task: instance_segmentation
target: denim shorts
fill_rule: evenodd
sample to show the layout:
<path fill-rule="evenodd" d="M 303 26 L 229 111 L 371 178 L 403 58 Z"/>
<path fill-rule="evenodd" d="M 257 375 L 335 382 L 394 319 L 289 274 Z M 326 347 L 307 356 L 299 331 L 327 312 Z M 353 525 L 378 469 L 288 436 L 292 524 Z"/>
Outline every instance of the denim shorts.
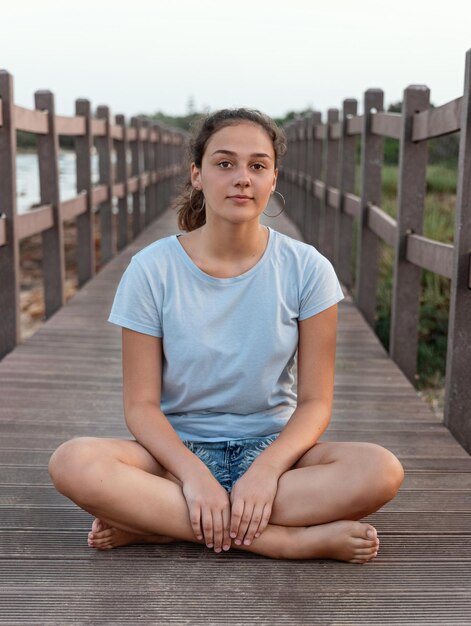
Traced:
<path fill-rule="evenodd" d="M 262 437 L 229 440 L 217 442 L 191 441 L 182 441 L 208 468 L 221 485 L 230 493 L 235 482 L 245 473 L 257 456 L 277 438 L 280 433 L 277 433 Z"/>

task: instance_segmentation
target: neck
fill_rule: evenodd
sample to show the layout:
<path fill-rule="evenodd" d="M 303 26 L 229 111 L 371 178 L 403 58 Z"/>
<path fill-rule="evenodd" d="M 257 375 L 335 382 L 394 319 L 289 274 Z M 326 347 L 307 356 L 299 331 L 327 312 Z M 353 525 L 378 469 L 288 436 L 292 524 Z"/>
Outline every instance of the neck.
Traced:
<path fill-rule="evenodd" d="M 210 257 L 224 261 L 237 261 L 261 255 L 265 249 L 268 238 L 268 229 L 260 224 L 258 219 L 252 221 L 239 224 L 235 224 L 224 221 L 217 223 L 210 219 L 200 228 L 200 241 L 204 250 Z"/>

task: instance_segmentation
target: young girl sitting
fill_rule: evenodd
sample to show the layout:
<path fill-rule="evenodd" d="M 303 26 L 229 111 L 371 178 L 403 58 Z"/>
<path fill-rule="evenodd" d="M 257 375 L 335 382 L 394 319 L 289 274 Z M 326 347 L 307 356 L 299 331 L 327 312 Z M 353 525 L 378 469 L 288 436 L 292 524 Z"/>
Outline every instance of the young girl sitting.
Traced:
<path fill-rule="evenodd" d="M 219 552 L 235 548 L 275 558 L 296 559 L 330 558 L 360 564 L 375 558 L 379 545 L 376 528 L 358 520 L 376 511 L 396 495 L 405 474 L 396 456 L 377 444 L 354 442 L 318 442 L 331 419 L 336 345 L 337 304 L 344 296 L 332 265 L 316 248 L 261 225 L 260 218 L 276 188 L 279 158 L 286 152 L 285 135 L 269 117 L 253 109 L 221 110 L 205 118 L 191 144 L 190 177 L 178 201 L 180 235 L 163 236 L 134 255 L 118 286 L 109 321 L 122 327 L 123 390 L 125 420 L 134 440 L 81 437 L 63 443 L 51 457 L 48 470 L 57 489 L 95 517 L 88 544 L 99 550 L 135 543 L 169 543 L 175 540 L 193 541 Z M 297 386 L 293 377 L 297 365 Z"/>

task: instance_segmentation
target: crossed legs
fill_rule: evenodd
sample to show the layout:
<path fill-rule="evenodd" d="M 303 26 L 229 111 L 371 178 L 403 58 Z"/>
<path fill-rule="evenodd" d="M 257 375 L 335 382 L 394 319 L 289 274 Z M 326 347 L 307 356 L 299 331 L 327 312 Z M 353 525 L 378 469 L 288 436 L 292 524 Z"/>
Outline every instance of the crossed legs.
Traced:
<path fill-rule="evenodd" d="M 379 543 L 374 526 L 356 521 L 377 510 L 396 495 L 404 476 L 402 466 L 392 453 L 376 444 L 341 442 L 323 442 L 315 445 L 288 471 L 281 476 L 269 524 L 260 537 L 254 540 L 250 546 L 232 544 L 233 548 L 249 551 L 273 558 L 332 558 L 362 564 L 375 556 Z M 88 437 L 80 437 L 63 443 L 53 454 L 49 462 L 49 472 L 56 489 L 97 518 L 93 525 L 97 549 L 103 549 L 128 543 L 159 543 L 182 540 L 205 544 L 194 537 L 180 481 L 155 460 L 145 448 L 135 441 Z"/>

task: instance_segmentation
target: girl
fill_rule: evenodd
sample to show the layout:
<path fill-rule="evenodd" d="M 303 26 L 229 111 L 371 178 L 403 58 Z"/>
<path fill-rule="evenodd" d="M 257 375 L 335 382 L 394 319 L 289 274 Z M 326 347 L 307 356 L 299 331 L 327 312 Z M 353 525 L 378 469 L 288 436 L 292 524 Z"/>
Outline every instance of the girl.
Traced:
<path fill-rule="evenodd" d="M 395 496 L 403 480 L 403 467 L 391 452 L 373 443 L 317 442 L 329 423 L 332 408 L 336 338 L 337 304 L 344 296 L 331 263 L 312 246 L 260 225 L 260 217 L 276 187 L 279 159 L 286 150 L 284 134 L 269 117 L 253 109 L 220 110 L 204 119 L 191 144 L 191 175 L 178 201 L 180 228 L 187 233 L 160 238 L 134 255 L 118 287 L 108 321 L 122 326 L 123 388 L 125 419 L 134 441 L 81 437 L 63 443 L 50 458 L 49 473 L 57 489 L 95 517 L 89 537 L 89 546 L 102 550 L 133 543 L 160 543 L 184 540 L 203 544 L 217 552 L 236 548 L 275 558 L 298 559 L 328 558 L 362 564 L 377 556 L 379 541 L 374 526 L 356 521 L 377 510 Z M 293 372 L 296 354 L 298 381 L 295 391 Z"/>

